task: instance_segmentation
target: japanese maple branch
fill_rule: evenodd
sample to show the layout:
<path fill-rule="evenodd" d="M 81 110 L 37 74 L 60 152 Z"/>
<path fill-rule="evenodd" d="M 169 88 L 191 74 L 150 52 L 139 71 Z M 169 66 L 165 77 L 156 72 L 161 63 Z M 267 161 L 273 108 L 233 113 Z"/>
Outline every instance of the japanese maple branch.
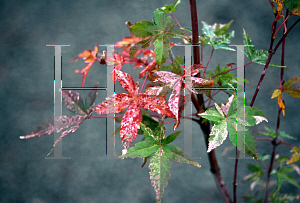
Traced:
<path fill-rule="evenodd" d="M 285 145 L 289 146 L 293 148 L 296 147 L 296 146 L 290 143 L 282 141 L 281 139 L 277 144 L 280 145 Z M 271 138 L 255 138 L 256 141 L 267 141 L 272 143 L 273 139 Z"/>
<path fill-rule="evenodd" d="M 276 53 L 272 49 L 275 38 L 274 36 L 276 28 L 277 22 L 277 14 L 275 14 L 275 17 L 272 23 L 271 41 L 270 44 L 269 50 L 269 54 L 267 59 L 266 64 L 263 71 L 260 79 L 253 97 L 251 102 L 250 104 L 251 108 L 253 105 L 259 89 L 268 67 L 271 59 L 274 53 Z M 237 180 L 237 171 L 239 159 L 238 159 L 240 151 L 239 153 L 238 149 L 236 153 L 235 167 L 234 172 L 233 189 L 234 199 L 234 203 L 236 203 L 236 198 Z"/>
<path fill-rule="evenodd" d="M 277 141 L 280 124 L 280 117 L 282 109 L 279 105 L 276 129 L 276 136 L 272 141 L 273 147 L 272 154 L 268 171 L 268 173 L 266 185 L 266 189 L 265 193 L 264 202 L 268 202 L 269 188 L 270 177 L 274 162 L 276 149 L 277 145 Z M 284 66 L 285 47 L 285 39 L 284 37 L 282 43 L 281 62 L 281 66 L 283 66 Z M 283 67 L 281 68 L 280 79 L 280 87 L 282 88 L 284 73 L 284 69 Z M 286 20 L 282 22 L 285 24 L 284 27 L 283 35 L 284 35 L 286 30 L 287 18 Z M 288 15 L 288 9 L 286 14 Z"/>
<path fill-rule="evenodd" d="M 219 168 L 215 152 L 215 150 L 213 150 L 209 153 L 208 153 L 210 165 L 211 167 L 211 171 L 214 175 L 216 182 L 217 185 L 221 193 L 224 202 L 232 202 L 220 172 L 220 168 Z M 199 44 L 198 24 L 197 15 L 197 11 L 196 0 L 190 0 L 190 11 L 191 15 L 192 33 L 192 45 L 196 45 Z M 198 122 L 204 134 L 206 145 L 208 148 L 208 140 L 210 132 L 210 127 L 209 122 L 206 122 L 202 123 L 203 118 L 200 118 L 199 122 Z M 192 101 L 196 108 L 198 108 L 198 112 L 204 109 L 204 101 L 202 93 L 197 95 L 198 99 L 198 102 L 196 102 L 192 94 Z M 200 59 L 199 46 L 193 46 L 193 54 L 194 64 L 200 64 Z M 196 77 L 200 77 L 200 73 L 198 73 Z M 201 48 L 203 44 L 204 43 L 201 43 Z M 197 103 L 199 104 L 194 104 Z"/>
<path fill-rule="evenodd" d="M 258 92 L 260 88 L 262 81 L 265 75 L 267 69 L 269 65 L 270 61 L 272 57 L 275 53 L 277 49 L 288 34 L 292 29 L 300 20 L 300 18 L 298 18 L 298 19 L 289 29 L 281 38 L 273 50 L 272 49 L 273 44 L 274 40 L 273 38 L 273 34 L 272 33 L 272 38 L 271 40 L 269 52 L 268 59 L 267 59 L 265 67 L 263 71 L 260 79 L 255 92 L 251 102 L 250 105 L 252 107 L 255 100 Z M 273 29 L 273 31 L 276 27 L 277 20 L 274 24 Z"/>

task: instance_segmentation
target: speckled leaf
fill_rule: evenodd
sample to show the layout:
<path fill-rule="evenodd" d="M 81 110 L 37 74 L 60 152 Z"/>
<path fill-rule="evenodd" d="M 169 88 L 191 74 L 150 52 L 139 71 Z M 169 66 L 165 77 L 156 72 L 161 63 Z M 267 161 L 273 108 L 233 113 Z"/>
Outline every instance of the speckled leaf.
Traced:
<path fill-rule="evenodd" d="M 164 190 L 167 186 L 168 182 L 168 180 L 170 177 L 170 171 L 171 167 L 169 161 L 161 147 L 152 157 L 150 161 L 149 166 L 150 171 L 149 173 L 151 181 L 151 184 L 154 188 L 156 196 L 156 203 L 162 202 L 161 201 L 161 200 L 164 194 Z"/>
<path fill-rule="evenodd" d="M 140 123 L 142 119 L 141 107 L 158 113 L 170 117 L 175 118 L 174 114 L 170 110 L 167 104 L 165 104 L 165 101 L 150 97 L 150 96 L 144 93 L 138 93 L 138 87 L 135 83 L 133 79 L 128 73 L 124 73 L 121 71 L 117 71 L 118 82 L 119 81 L 121 85 L 128 93 L 119 93 L 115 94 L 108 98 L 103 102 L 95 107 L 94 111 L 99 114 L 117 113 L 123 110 L 129 106 L 121 121 L 120 137 L 122 141 L 123 146 L 128 149 L 131 144 L 134 139 L 135 139 L 137 135 L 137 131 L 140 127 Z"/>
<path fill-rule="evenodd" d="M 214 103 L 215 106 L 217 111 L 219 112 L 221 116 L 225 117 L 223 112 L 221 108 L 218 104 Z"/>
<path fill-rule="evenodd" d="M 213 109 L 209 109 L 207 110 L 203 113 L 197 114 L 197 115 L 212 121 L 220 121 L 224 119 L 224 118 L 217 110 Z"/>
<path fill-rule="evenodd" d="M 155 131 L 157 128 L 159 124 L 160 123 L 152 118 L 152 117 L 145 113 L 142 113 L 143 118 L 141 124 L 143 124 L 149 128 L 153 131 Z M 144 134 L 144 131 L 142 129 L 138 129 L 138 134 Z"/>
<path fill-rule="evenodd" d="M 96 106 L 94 110 L 96 113 L 101 114 L 110 114 L 119 113 L 128 107 L 130 103 L 129 101 L 132 99 L 132 96 L 126 93 L 117 93 L 105 99 L 107 100 L 105 101 L 104 101 Z"/>
<path fill-rule="evenodd" d="M 207 152 L 210 152 L 218 146 L 220 146 L 226 138 L 228 133 L 227 128 L 227 124 L 226 120 L 223 120 L 216 122 L 212 128 L 210 134 L 208 148 Z"/>
<path fill-rule="evenodd" d="M 46 121 L 42 123 L 37 127 L 36 131 L 33 131 L 32 133 L 25 136 L 20 136 L 20 139 L 26 139 L 34 137 L 40 137 L 47 134 L 51 134 L 55 132 L 58 133 L 62 132 L 61 137 L 57 138 L 54 144 L 52 149 L 47 156 L 52 152 L 54 148 L 60 140 L 68 134 L 77 130 L 85 119 L 87 118 L 87 116 L 79 115 L 70 116 L 68 115 L 63 115 L 65 116 L 60 116 L 56 117 L 53 119 L 49 119 Z"/>
<path fill-rule="evenodd" d="M 234 95 L 231 95 L 228 99 L 227 104 L 226 102 L 226 106 L 223 104 L 221 104 L 222 111 L 223 111 L 226 116 L 227 116 L 232 102 L 234 97 Z"/>
<path fill-rule="evenodd" d="M 84 101 L 82 97 L 78 92 L 74 93 L 73 91 L 69 90 L 62 90 L 62 98 L 65 104 L 65 105 L 71 112 L 76 113 L 82 115 L 87 115 L 87 113 L 85 110 L 85 106 Z"/>
<path fill-rule="evenodd" d="M 137 134 L 137 129 L 140 128 L 140 123 L 142 120 L 142 116 L 141 109 L 137 102 L 138 101 L 133 100 L 131 104 L 126 112 L 123 117 L 121 121 L 121 125 L 120 136 L 122 141 L 124 141 L 124 138 L 131 146 L 132 141 L 136 138 Z M 130 134 L 132 136 L 127 136 Z"/>
<path fill-rule="evenodd" d="M 89 113 L 91 110 L 91 108 L 93 108 L 95 100 L 96 100 L 98 92 L 98 90 L 97 89 L 95 90 L 91 90 L 88 94 L 85 100 L 85 112 Z M 98 83 L 93 87 L 96 88 L 98 88 L 98 84 L 100 83 Z"/>
<path fill-rule="evenodd" d="M 149 141 L 156 142 L 156 137 L 155 139 L 154 134 L 152 130 L 148 127 L 142 123 L 139 125 L 141 125 L 141 129 L 144 133 L 145 139 Z"/>
<path fill-rule="evenodd" d="M 196 78 L 188 75 L 196 75 L 200 69 L 196 69 L 191 71 L 191 67 L 187 68 L 187 72 L 186 76 L 180 76 L 174 73 L 166 71 L 160 71 L 154 72 L 161 77 L 157 79 L 153 82 L 159 82 L 166 83 L 172 90 L 172 92 L 169 98 L 169 105 L 170 109 L 176 117 L 177 121 L 173 128 L 174 131 L 177 127 L 178 127 L 181 114 L 184 108 L 184 106 L 179 104 L 185 103 L 184 100 L 183 94 L 181 94 L 182 90 L 182 84 L 184 84 L 186 88 L 195 93 L 198 93 L 193 90 L 192 91 L 192 86 L 196 83 L 200 84 L 203 79 L 201 78 Z M 156 94 L 158 94 L 163 91 L 163 88 L 159 88 L 158 90 L 157 88 Z M 153 88 L 153 93 L 156 89 Z"/>

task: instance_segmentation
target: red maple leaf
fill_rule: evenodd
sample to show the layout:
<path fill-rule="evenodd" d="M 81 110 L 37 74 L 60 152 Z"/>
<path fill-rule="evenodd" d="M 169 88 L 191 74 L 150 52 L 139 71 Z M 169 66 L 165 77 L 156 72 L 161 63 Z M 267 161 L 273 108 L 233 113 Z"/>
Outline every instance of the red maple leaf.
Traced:
<path fill-rule="evenodd" d="M 129 148 L 133 141 L 137 135 L 137 131 L 140 127 L 140 123 L 142 120 L 142 116 L 141 107 L 169 117 L 175 118 L 174 114 L 170 110 L 168 106 L 164 101 L 151 97 L 144 93 L 138 93 L 139 89 L 138 85 L 134 81 L 132 77 L 128 73 L 124 73 L 121 71 L 116 71 L 118 79 L 121 85 L 128 93 L 118 93 L 114 94 L 101 103 L 95 107 L 94 111 L 99 114 L 107 114 L 118 113 L 129 107 L 123 117 L 121 121 L 120 137 L 125 148 Z"/>
<path fill-rule="evenodd" d="M 76 61 L 81 58 L 83 58 L 85 63 L 88 63 L 81 71 L 77 70 L 75 70 L 75 73 L 79 72 L 79 74 L 83 74 L 82 85 L 80 86 L 84 87 L 84 84 L 88 73 L 91 67 L 95 61 L 99 61 L 100 60 L 100 63 L 103 64 L 103 59 L 102 59 L 104 56 L 104 61 L 105 59 L 105 52 L 104 50 L 103 55 L 100 59 L 98 58 L 97 59 L 98 47 L 96 44 L 93 51 L 89 50 L 85 50 L 76 57 L 70 61 L 71 63 Z"/>
<path fill-rule="evenodd" d="M 115 84 L 116 78 L 116 71 L 120 71 L 122 68 L 122 64 L 123 66 L 126 62 L 126 61 L 123 55 L 121 55 L 117 52 L 115 52 L 113 56 L 114 57 L 107 57 L 107 65 L 111 65 L 115 66 L 114 70 L 111 73 L 111 78 L 114 82 Z"/>

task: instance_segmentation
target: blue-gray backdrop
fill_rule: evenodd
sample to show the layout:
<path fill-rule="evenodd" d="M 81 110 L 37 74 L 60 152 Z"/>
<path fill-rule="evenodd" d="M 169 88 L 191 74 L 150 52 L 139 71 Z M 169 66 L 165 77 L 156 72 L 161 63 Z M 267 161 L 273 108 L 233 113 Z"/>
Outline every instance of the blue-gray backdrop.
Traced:
<path fill-rule="evenodd" d="M 71 65 L 69 61 L 85 49 L 92 49 L 97 44 L 112 44 L 130 35 L 124 21 L 137 22 L 143 20 L 152 20 L 153 10 L 166 4 L 176 3 L 174 0 L 158 1 L 132 0 L 128 1 L 88 0 L 42 1 L 32 0 L 28 1 L 2 0 L 0 4 L 0 95 L 1 101 L 0 126 L 0 202 L 23 202 L 34 203 L 67 202 L 142 202 L 146 203 L 155 201 L 155 194 L 150 182 L 148 167 L 141 168 L 142 159 L 109 160 L 97 158 L 105 156 L 105 119 L 89 119 L 74 133 L 67 135 L 63 140 L 63 156 L 72 158 L 68 160 L 53 160 L 45 159 L 53 144 L 53 135 L 21 141 L 19 136 L 31 133 L 42 122 L 53 117 L 54 108 L 53 103 L 53 67 L 54 47 L 46 47 L 46 44 L 70 44 L 71 46 L 62 48 L 63 62 L 63 86 L 80 86 L 82 76 L 74 73 L 74 69 L 81 69 L 84 65 L 83 60 Z M 235 30 L 235 37 L 230 44 L 243 44 L 242 27 L 246 30 L 257 49 L 268 50 L 273 12 L 268 0 L 254 1 L 227 0 L 219 1 L 215 0 L 205 1 L 197 1 L 199 29 L 202 27 L 201 20 L 211 24 L 216 23 L 227 23 L 233 19 L 231 30 Z M 193 123 L 193 157 L 202 157 L 196 160 L 203 166 L 199 169 L 193 166 L 180 165 L 172 162 L 171 176 L 162 202 L 220 202 L 221 198 L 210 172 L 203 137 L 198 125 Z M 269 67 L 254 105 L 263 111 L 269 120 L 266 126 L 275 128 L 278 108 L 276 99 L 270 99 L 274 89 L 279 88 L 280 68 Z M 286 41 L 286 65 L 285 80 L 295 77 L 300 77 L 299 68 L 300 61 L 298 44 L 300 27 L 298 24 Z M 299 100 L 285 94 L 286 116 L 282 117 L 280 130 L 299 139 Z M 223 176 L 228 190 L 232 195 L 232 187 L 234 160 L 227 158 L 234 156 L 234 150 L 222 157 L 221 152 L 231 144 L 227 139 L 224 144 L 216 149 Z M 254 64 L 246 67 L 246 79 L 250 81 L 246 88 L 246 97 L 249 104 L 264 66 Z M 98 82 L 104 87 L 106 83 L 106 67 L 95 64 L 88 75 L 86 86 L 91 86 Z M 208 69 L 212 70 L 218 65 L 236 61 L 235 53 L 221 50 L 216 52 Z M 241 184 L 242 177 L 250 173 L 246 168 L 247 163 L 257 164 L 255 160 L 240 160 L 238 179 L 238 195 L 242 197 L 249 189 L 249 184 Z M 174 14 L 183 27 L 191 27 L 188 1 L 183 1 Z M 272 145 L 267 142 L 258 142 L 258 153 L 271 154 Z M 283 193 L 299 194 L 299 190 L 286 184 L 282 189 Z M 139 70 L 124 65 L 123 70 L 130 73 L 137 79 Z M 279 146 L 277 152 L 291 157 L 288 146 Z M 122 147 L 117 133 L 116 138 L 116 157 L 120 155 Z M 106 98 L 105 91 L 99 91 L 96 105 Z M 206 63 L 210 54 L 210 48 L 204 48 L 204 62 Z M 221 93 L 216 102 L 227 102 L 226 94 Z M 183 148 L 183 136 L 179 137 L 174 143 Z M 280 63 L 280 49 L 271 62 Z M 172 132 L 172 123 L 167 128 L 167 135 Z M 300 183 L 299 175 L 292 173 L 293 177 Z M 117 82 L 116 91 L 124 91 Z M 291 17 L 289 23 L 294 22 L 297 17 Z M 299 140 L 292 141 L 295 145 L 299 145 Z M 64 107 L 63 114 L 69 114 Z M 259 126 L 262 131 L 264 123 Z M 81 91 L 84 96 L 88 93 Z"/>

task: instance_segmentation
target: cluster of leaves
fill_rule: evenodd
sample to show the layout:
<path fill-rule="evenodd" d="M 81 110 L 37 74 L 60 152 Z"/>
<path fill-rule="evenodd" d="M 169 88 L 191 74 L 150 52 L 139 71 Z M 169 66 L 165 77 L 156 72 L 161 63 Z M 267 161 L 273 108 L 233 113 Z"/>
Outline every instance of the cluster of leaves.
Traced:
<path fill-rule="evenodd" d="M 209 25 L 202 21 L 203 26 L 202 31 L 203 31 L 203 35 L 199 36 L 199 40 L 203 43 L 203 47 L 204 46 L 208 44 L 214 49 L 222 49 L 226 50 L 235 51 L 236 50 L 227 46 L 230 44 L 230 39 L 234 37 L 234 31 L 231 31 L 229 34 L 228 31 L 233 20 L 232 20 L 227 24 L 219 24 Z"/>
<path fill-rule="evenodd" d="M 91 118 L 93 111 L 99 114 L 122 114 L 121 125 L 115 133 L 120 132 L 120 137 L 126 153 L 118 158 L 134 158 L 139 157 L 144 158 L 143 166 L 150 157 L 149 167 L 151 183 L 155 190 L 157 203 L 161 201 L 170 176 L 170 160 L 182 164 L 188 164 L 200 167 L 200 165 L 194 161 L 178 147 L 170 144 L 177 138 L 181 131 L 176 132 L 166 137 L 163 122 L 165 117 L 173 118 L 176 122 L 173 127 L 174 131 L 179 126 L 181 115 L 190 98 L 190 93 L 205 94 L 212 100 L 211 90 L 200 90 L 204 87 L 208 88 L 214 86 L 236 88 L 238 83 L 233 74 L 228 72 L 232 70 L 233 62 L 222 67 L 218 65 L 213 73 L 208 71 L 208 77 L 195 77 L 199 72 L 207 68 L 198 63 L 186 68 L 180 56 L 172 57 L 172 48 L 175 44 L 171 42 L 169 38 L 177 38 L 182 39 L 184 43 L 190 44 L 190 38 L 183 30 L 192 31 L 187 28 L 175 29 L 179 22 L 172 23 L 172 18 L 164 15 L 175 12 L 180 1 L 178 0 L 175 4 L 167 5 L 153 12 L 153 21 L 143 21 L 132 24 L 127 22 L 131 36 L 125 37 L 115 44 L 116 48 L 122 48 L 121 54 L 116 52 L 108 56 L 105 51 L 98 57 L 98 45 L 92 50 L 85 50 L 70 62 L 82 59 L 88 64 L 81 70 L 74 71 L 83 75 L 81 87 L 83 87 L 88 73 L 93 64 L 97 61 L 101 64 L 115 67 L 111 74 L 111 78 L 114 82 L 118 81 L 128 93 L 115 93 L 99 104 L 94 107 L 97 94 L 97 90 L 91 90 L 84 102 L 80 94 L 69 91 L 61 91 L 66 106 L 76 116 L 60 116 L 42 123 L 37 130 L 28 135 L 19 137 L 25 139 L 50 134 L 54 132 L 62 132 L 61 136 L 55 141 L 53 148 L 66 135 L 77 130 L 84 120 Z M 241 151 L 245 151 L 259 162 L 260 158 L 257 154 L 255 139 L 249 127 L 254 126 L 263 121 L 268 122 L 264 114 L 258 108 L 241 105 L 231 90 L 226 92 L 230 95 L 226 104 L 215 104 L 215 109 L 210 108 L 203 113 L 196 114 L 212 122 L 213 126 L 211 130 L 207 152 L 210 152 L 222 144 L 228 135 L 232 145 Z M 230 39 L 234 37 L 234 31 L 228 32 L 233 20 L 228 23 L 209 25 L 203 22 L 202 35 L 198 37 L 203 46 L 209 45 L 213 50 L 218 49 L 236 51 L 229 47 Z M 268 52 L 261 50 L 255 50 L 251 40 L 244 29 L 245 55 L 254 63 L 265 65 L 268 57 Z M 272 98 L 278 97 L 278 103 L 284 113 L 284 102 L 280 99 L 283 91 L 295 97 L 300 97 L 299 87 L 291 88 L 300 78 L 294 78 L 284 83 L 282 88 L 274 91 Z M 134 81 L 131 75 L 121 70 L 125 63 L 135 64 L 133 68 L 144 68 L 140 71 L 139 78 L 145 77 L 146 82 L 147 78 L 151 83 L 146 85 L 146 90 L 142 93 L 145 81 L 140 91 L 139 84 Z M 278 192 L 284 179 L 298 187 L 297 183 L 285 173 L 292 172 L 291 168 L 284 168 L 282 164 L 284 159 L 278 159 L 280 166 L 276 172 L 278 186 L 271 198 L 279 197 Z M 259 182 L 259 178 L 264 174 L 259 165 L 248 165 L 249 169 L 253 172 L 245 181 L 254 181 L 252 186 Z M 292 149 L 294 154 L 287 164 L 291 164 L 300 160 L 300 146 Z M 291 3 L 291 1 L 285 1 L 285 5 L 291 9 L 293 14 L 297 14 L 299 5 Z M 290 138 L 287 134 L 270 131 L 266 135 L 273 138 L 277 136 Z M 130 147 L 137 134 L 143 134 L 144 138 L 134 146 Z M 159 114 L 155 116 L 162 118 L 160 122 L 151 116 L 148 110 Z M 172 58 L 169 65 L 163 66 L 168 57 Z M 281 198 L 293 198 L 290 196 L 285 196 Z M 271 66 L 282 67 L 271 63 Z M 167 102 L 165 97 L 170 94 Z M 240 139 L 243 144 L 236 142 Z M 154 50 L 150 50 L 153 45 Z M 184 92 L 189 89 L 189 93 Z M 251 194 L 247 198 L 252 198 Z M 241 106 L 245 108 L 236 108 Z M 127 108 L 126 112 L 122 113 Z"/>
<path fill-rule="evenodd" d="M 283 181 L 287 181 L 288 183 L 300 188 L 298 184 L 294 179 L 294 178 L 287 174 L 296 171 L 300 176 L 300 168 L 296 165 L 293 164 L 292 166 L 283 165 L 283 163 L 290 159 L 287 157 L 281 157 L 278 155 L 276 155 L 275 164 L 279 166 L 270 173 L 276 176 L 276 180 L 269 183 L 270 186 L 275 186 L 270 196 L 270 202 L 287 202 L 292 201 L 296 199 L 300 199 L 300 195 L 280 194 L 279 192 L 283 184 Z M 263 199 L 256 200 L 260 191 L 265 188 L 266 182 L 261 179 L 265 175 L 265 170 L 258 164 L 254 165 L 252 164 L 248 164 L 247 167 L 252 172 L 244 177 L 243 182 L 251 182 L 250 187 L 250 192 L 244 196 L 245 201 L 250 202 L 263 202 Z M 257 158 L 265 165 L 267 164 L 264 162 L 270 159 L 269 155 L 262 154 Z M 254 190 L 255 186 L 259 186 L 255 194 L 251 194 Z M 286 135 L 283 136 L 286 137 Z M 267 129 L 270 130 L 272 129 Z"/>

